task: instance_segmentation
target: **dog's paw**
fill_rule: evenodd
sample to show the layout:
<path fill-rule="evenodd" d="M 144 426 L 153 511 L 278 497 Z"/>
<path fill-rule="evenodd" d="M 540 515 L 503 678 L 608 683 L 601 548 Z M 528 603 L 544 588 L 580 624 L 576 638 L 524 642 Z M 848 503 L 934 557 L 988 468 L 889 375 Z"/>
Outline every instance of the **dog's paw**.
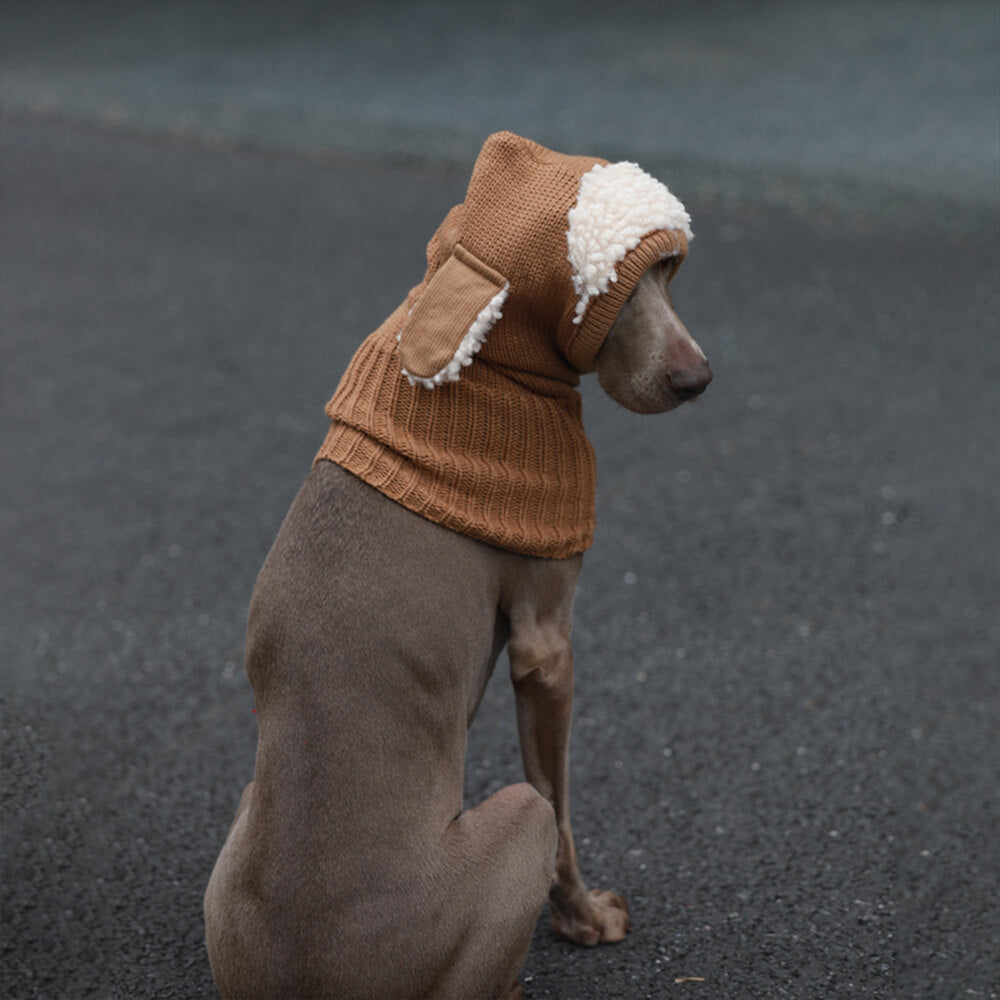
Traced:
<path fill-rule="evenodd" d="M 620 941 L 631 928 L 626 901 L 618 894 L 607 890 L 591 889 L 576 905 L 558 909 L 550 905 L 550 916 L 553 929 L 557 935 L 573 942 L 587 946 Z"/>

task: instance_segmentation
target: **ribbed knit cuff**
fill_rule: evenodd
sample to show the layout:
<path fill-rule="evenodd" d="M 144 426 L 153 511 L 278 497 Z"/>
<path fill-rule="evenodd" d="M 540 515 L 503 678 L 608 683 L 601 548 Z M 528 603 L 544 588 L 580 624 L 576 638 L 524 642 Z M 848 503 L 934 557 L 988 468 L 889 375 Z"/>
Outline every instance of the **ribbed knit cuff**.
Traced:
<path fill-rule="evenodd" d="M 594 371 L 596 357 L 619 313 L 641 278 L 652 265 L 667 256 L 686 256 L 688 249 L 687 237 L 679 230 L 661 230 L 644 237 L 637 247 L 628 252 L 616 270 L 617 280 L 611 283 L 607 291 L 591 300 L 582 323 L 578 325 L 572 324 L 572 315 L 568 316 L 559 337 L 560 348 L 575 369 L 582 373 Z"/>
<path fill-rule="evenodd" d="M 593 509 L 562 526 L 559 533 L 551 533 L 551 526 L 537 523 L 533 520 L 506 519 L 490 509 L 487 516 L 477 516 L 473 509 L 441 504 L 433 491 L 428 493 L 412 476 L 413 467 L 400 456 L 357 429 L 334 421 L 313 462 L 330 461 L 341 466 L 391 499 L 416 513 L 449 529 L 503 549 L 538 558 L 566 559 L 585 551 L 592 545 L 594 532 Z"/>

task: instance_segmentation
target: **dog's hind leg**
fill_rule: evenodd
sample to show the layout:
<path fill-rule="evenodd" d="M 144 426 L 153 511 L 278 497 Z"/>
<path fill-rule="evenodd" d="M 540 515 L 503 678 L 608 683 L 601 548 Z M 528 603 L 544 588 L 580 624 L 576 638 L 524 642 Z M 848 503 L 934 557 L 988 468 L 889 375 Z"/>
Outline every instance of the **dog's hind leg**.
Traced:
<path fill-rule="evenodd" d="M 448 961 L 441 970 L 429 995 L 442 1000 L 466 1000 L 471 997 L 497 999 L 521 996 L 515 979 L 528 953 L 533 930 L 552 884 L 557 843 L 557 831 L 553 810 L 531 785 L 520 783 L 503 788 L 477 806 L 458 815 L 447 830 L 443 845 L 447 878 L 455 880 L 451 898 L 454 907 L 446 919 L 454 946 Z"/>
<path fill-rule="evenodd" d="M 247 848 L 245 832 L 247 817 L 254 790 L 254 783 L 250 782 L 245 788 L 222 850 L 216 862 L 204 896 L 203 906 L 206 931 L 206 944 L 214 978 L 221 995 L 226 998 L 245 994 L 245 970 L 241 968 L 245 955 L 244 926 L 232 919 L 234 901 L 238 896 L 238 872 L 242 869 Z"/>

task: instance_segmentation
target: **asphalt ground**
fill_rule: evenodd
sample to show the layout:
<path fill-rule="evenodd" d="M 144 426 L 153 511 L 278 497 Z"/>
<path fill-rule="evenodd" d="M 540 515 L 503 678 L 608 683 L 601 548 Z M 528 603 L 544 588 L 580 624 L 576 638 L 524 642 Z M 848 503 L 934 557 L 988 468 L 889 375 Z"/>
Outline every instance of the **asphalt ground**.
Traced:
<path fill-rule="evenodd" d="M 523 977 L 532 998 L 1000 997 L 998 579 L 998 233 L 995 201 L 949 189 L 964 223 L 941 214 L 941 200 L 910 184 L 903 212 L 878 209 L 881 179 L 861 176 L 837 189 L 867 191 L 863 211 L 840 213 L 824 177 L 801 203 L 751 199 L 713 183 L 689 193 L 663 173 L 691 210 L 698 239 L 675 285 L 675 305 L 711 358 L 717 378 L 702 401 L 657 419 L 623 413 L 585 380 L 585 419 L 599 456 L 598 535 L 583 572 L 574 630 L 578 680 L 573 759 L 575 824 L 585 876 L 630 898 L 636 930 L 620 945 L 586 951 L 555 940 L 542 921 Z M 17 107 L 0 118 L 0 618 L 3 880 L 0 994 L 13 997 L 213 997 L 201 930 L 201 894 L 254 758 L 253 698 L 242 672 L 242 631 L 253 578 L 326 430 L 322 409 L 354 348 L 421 276 L 425 239 L 465 186 L 457 169 L 354 150 L 343 156 L 145 128 L 75 112 Z M 466 792 L 470 804 L 520 776 L 511 700 L 501 664 L 470 735 Z"/>

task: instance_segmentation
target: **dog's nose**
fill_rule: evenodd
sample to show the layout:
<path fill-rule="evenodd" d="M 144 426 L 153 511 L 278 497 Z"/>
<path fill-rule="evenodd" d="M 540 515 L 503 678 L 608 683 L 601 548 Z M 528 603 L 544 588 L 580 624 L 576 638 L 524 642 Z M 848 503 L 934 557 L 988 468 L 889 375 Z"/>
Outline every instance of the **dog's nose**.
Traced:
<path fill-rule="evenodd" d="M 690 368 L 681 369 L 668 375 L 668 380 L 673 393 L 682 400 L 687 400 L 697 397 L 706 389 L 713 377 L 707 361 Z"/>

